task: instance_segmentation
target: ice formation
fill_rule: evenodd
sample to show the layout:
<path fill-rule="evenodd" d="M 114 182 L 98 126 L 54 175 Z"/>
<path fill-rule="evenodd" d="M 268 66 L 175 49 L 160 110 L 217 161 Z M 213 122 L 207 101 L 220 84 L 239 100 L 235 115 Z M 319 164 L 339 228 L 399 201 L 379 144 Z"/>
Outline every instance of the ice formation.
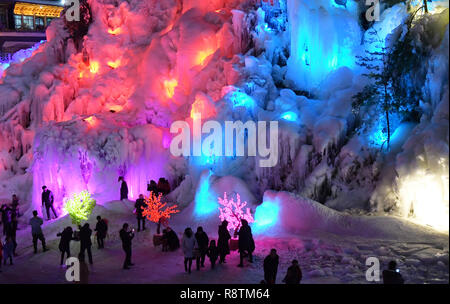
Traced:
<path fill-rule="evenodd" d="M 219 178 L 225 179 L 223 191 L 239 193 L 252 206 L 256 222 L 274 225 L 280 207 L 264 198 L 265 190 L 288 191 L 338 210 L 358 208 L 366 211 L 395 213 L 414 217 L 422 223 L 430 225 L 428 212 L 448 214 L 448 84 L 448 10 L 437 10 L 420 22 L 436 22 L 436 31 L 415 33 L 418 48 L 428 48 L 431 54 L 423 60 L 423 96 L 419 119 L 414 123 L 398 121 L 399 135 L 389 154 L 382 152 L 371 144 L 386 135 L 376 124 L 360 134 L 352 111 L 352 98 L 368 81 L 354 59 L 374 46 L 364 43 L 366 29 L 360 24 L 361 8 L 357 1 L 346 1 L 345 5 L 333 0 L 308 1 L 304 0 L 271 1 L 233 0 L 196 1 L 192 0 L 86 0 L 92 12 L 92 20 L 86 20 L 87 35 L 78 36 L 82 29 L 68 26 L 63 17 L 54 21 L 47 30 L 47 40 L 24 61 L 7 67 L 0 82 L 0 180 L 14 180 L 7 190 L 17 192 L 29 203 L 27 212 L 39 207 L 40 187 L 45 184 L 53 191 L 60 209 L 64 198 L 87 189 L 101 206 L 119 197 L 117 176 L 123 175 L 128 183 L 131 200 L 146 192 L 147 181 L 165 177 L 171 182 L 173 191 L 168 198 L 197 217 L 209 214 L 217 220 L 217 203 L 209 199 L 222 194 L 213 189 Z M 182 119 L 192 125 L 192 112 L 222 123 L 228 120 L 279 121 L 278 165 L 272 168 L 259 168 L 260 158 L 206 155 L 176 158 L 170 154 L 170 123 Z M 389 44 L 401 37 L 408 11 L 405 4 L 399 3 L 382 11 L 380 24 L 375 22 L 384 43 Z M 438 192 L 432 203 L 426 202 L 428 191 Z M 418 182 L 425 188 L 419 193 L 410 193 Z M 438 225 L 448 231 L 448 221 Z M 444 7 L 448 1 L 439 1 Z"/>

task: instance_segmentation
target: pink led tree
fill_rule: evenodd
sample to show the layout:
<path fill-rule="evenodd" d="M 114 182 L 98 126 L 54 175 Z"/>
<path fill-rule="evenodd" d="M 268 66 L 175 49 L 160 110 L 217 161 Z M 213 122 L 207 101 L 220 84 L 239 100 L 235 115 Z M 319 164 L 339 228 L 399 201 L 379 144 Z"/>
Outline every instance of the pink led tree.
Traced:
<path fill-rule="evenodd" d="M 242 204 L 238 193 L 236 196 L 237 198 L 235 202 L 233 198 L 229 199 L 228 200 L 226 192 L 224 194 L 224 198 L 218 197 L 218 203 L 223 207 L 219 207 L 220 214 L 219 216 L 221 221 L 226 220 L 229 224 L 228 229 L 236 231 L 240 227 L 241 223 L 241 219 L 245 219 L 249 224 L 255 221 L 250 211 L 250 208 L 247 207 L 244 214 L 244 208 L 248 203 L 244 201 Z"/>

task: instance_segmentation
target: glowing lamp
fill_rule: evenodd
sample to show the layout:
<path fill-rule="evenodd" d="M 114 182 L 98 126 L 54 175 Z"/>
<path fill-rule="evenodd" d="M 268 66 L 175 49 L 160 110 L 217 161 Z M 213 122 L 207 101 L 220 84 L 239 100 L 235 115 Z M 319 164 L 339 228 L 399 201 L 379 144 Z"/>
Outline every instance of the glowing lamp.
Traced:
<path fill-rule="evenodd" d="M 108 29 L 108 33 L 112 35 L 117 35 L 121 34 L 122 31 L 120 27 L 119 28 L 113 29 Z"/>
<path fill-rule="evenodd" d="M 254 231 L 263 231 L 274 226 L 278 221 L 280 209 L 279 205 L 274 202 L 270 201 L 265 201 L 256 208 L 255 215 L 255 222 L 253 226 L 252 226 Z"/>
<path fill-rule="evenodd" d="M 113 69 L 115 69 L 119 67 L 120 66 L 121 60 L 119 59 L 115 61 L 109 61 L 108 60 L 107 65 Z"/>
<path fill-rule="evenodd" d="M 289 111 L 290 112 L 286 112 L 282 114 L 281 118 L 288 121 L 296 121 L 298 120 L 298 116 L 295 112 Z"/>
<path fill-rule="evenodd" d="M 449 183 L 448 176 L 442 176 L 421 170 L 399 181 L 400 200 L 404 215 L 410 217 L 410 219 L 420 224 L 430 226 L 437 230 L 444 231 L 449 231 Z"/>
<path fill-rule="evenodd" d="M 91 198 L 91 194 L 87 190 L 77 193 L 73 194 L 71 198 L 64 199 L 64 210 L 68 213 L 72 220 L 72 223 L 78 225 L 84 220 L 87 220 L 91 214 L 93 209 L 96 205 L 96 201 Z"/>
<path fill-rule="evenodd" d="M 91 116 L 85 119 L 83 120 L 88 123 L 90 127 L 94 127 L 97 123 L 97 119 L 93 116 Z"/>
<path fill-rule="evenodd" d="M 89 69 L 92 74 L 94 74 L 98 73 L 99 69 L 99 63 L 96 61 L 94 61 L 90 63 Z"/>
<path fill-rule="evenodd" d="M 119 112 L 123 110 L 123 106 L 119 105 L 114 105 L 110 107 L 110 111 L 117 112 Z"/>
<path fill-rule="evenodd" d="M 205 65 L 206 59 L 215 52 L 215 50 L 210 48 L 199 52 L 198 53 L 195 59 L 195 65 L 201 65 L 201 66 Z"/>
<path fill-rule="evenodd" d="M 248 203 L 244 201 L 242 204 L 238 193 L 236 196 L 236 202 L 233 198 L 229 200 L 225 191 L 224 198 L 219 197 L 218 200 L 220 206 L 219 209 L 220 213 L 219 217 L 221 221 L 226 220 L 229 224 L 227 229 L 233 229 L 234 231 L 238 230 L 241 225 L 241 220 L 245 219 L 249 224 L 255 222 L 253 216 L 251 215 L 250 208 L 246 208 L 244 213 L 244 209 Z"/>
<path fill-rule="evenodd" d="M 175 93 L 175 89 L 178 85 L 178 81 L 175 79 L 172 79 L 168 80 L 164 80 L 164 87 L 166 95 L 168 98 L 172 98 L 173 97 Z"/>

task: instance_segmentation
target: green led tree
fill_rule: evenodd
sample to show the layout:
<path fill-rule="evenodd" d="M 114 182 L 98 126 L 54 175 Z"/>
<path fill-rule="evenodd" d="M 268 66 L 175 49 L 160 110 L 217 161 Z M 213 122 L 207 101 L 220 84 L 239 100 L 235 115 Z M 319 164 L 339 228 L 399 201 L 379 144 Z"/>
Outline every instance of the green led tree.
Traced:
<path fill-rule="evenodd" d="M 87 191 L 81 191 L 83 192 L 73 194 L 72 198 L 65 199 L 65 203 L 64 208 L 69 214 L 72 220 L 72 224 L 80 225 L 81 221 L 88 219 L 96 205 L 96 201 L 91 198 L 91 194 Z"/>

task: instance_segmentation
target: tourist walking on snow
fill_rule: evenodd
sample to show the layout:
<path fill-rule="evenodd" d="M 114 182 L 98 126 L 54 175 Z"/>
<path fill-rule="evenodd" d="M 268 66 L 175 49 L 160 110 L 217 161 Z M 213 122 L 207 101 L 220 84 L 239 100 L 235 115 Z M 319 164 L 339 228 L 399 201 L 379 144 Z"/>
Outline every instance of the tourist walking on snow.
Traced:
<path fill-rule="evenodd" d="M 184 255 L 184 260 L 185 272 L 191 273 L 192 261 L 194 257 L 194 250 L 198 250 L 198 244 L 196 239 L 191 228 L 186 228 L 182 239 L 182 248 Z"/>
<path fill-rule="evenodd" d="M 119 182 L 121 181 L 120 196 L 120 200 L 128 199 L 128 187 L 126 182 L 123 176 L 120 176 L 118 180 Z"/>
<path fill-rule="evenodd" d="M 97 216 L 97 221 L 95 229 L 96 233 L 98 248 L 99 249 L 103 249 L 104 247 L 104 239 L 106 238 L 107 234 L 108 226 L 105 220 L 100 217 L 102 216 Z"/>
<path fill-rule="evenodd" d="M 298 261 L 294 259 L 292 262 L 291 266 L 288 268 L 287 273 L 284 279 L 283 280 L 284 283 L 289 284 L 300 284 L 300 283 L 302 279 L 302 272 L 299 266 Z"/>
<path fill-rule="evenodd" d="M 65 228 L 62 232 L 58 233 L 57 236 L 60 237 L 60 242 L 58 247 L 61 253 L 60 265 L 63 265 L 64 257 L 65 254 L 67 254 L 67 259 L 71 256 L 70 253 L 70 241 L 74 239 L 73 236 L 73 230 L 70 226 Z"/>
<path fill-rule="evenodd" d="M 14 245 L 13 248 L 13 255 L 16 256 L 17 256 L 16 250 L 17 248 L 16 236 L 18 227 L 18 224 L 17 215 L 13 208 L 11 211 L 11 220 L 7 228 L 6 236 L 9 236 L 11 239 Z"/>
<path fill-rule="evenodd" d="M 19 216 L 20 218 L 19 207 L 19 200 L 16 194 L 13 194 L 12 197 L 12 201 L 11 205 L 13 212 L 15 212 L 18 218 Z"/>
<path fill-rule="evenodd" d="M 241 219 L 241 225 L 240 230 L 234 233 L 239 236 L 239 244 L 240 262 L 237 267 L 243 267 L 243 260 L 245 256 L 249 256 L 249 262 L 252 263 L 253 259 L 252 254 L 255 249 L 255 245 L 250 226 L 249 226 L 247 221 L 243 219 Z"/>
<path fill-rule="evenodd" d="M 130 269 L 129 266 L 133 266 L 134 265 L 131 261 L 132 253 L 132 240 L 134 237 L 134 229 L 130 231 L 128 231 L 128 227 L 129 227 L 128 223 L 123 223 L 123 227 L 120 231 L 120 236 L 122 243 L 122 247 L 125 253 L 125 258 L 123 266 L 123 269 Z"/>
<path fill-rule="evenodd" d="M 47 220 L 51 220 L 50 211 L 51 209 L 56 219 L 58 217 L 53 205 L 54 203 L 54 197 L 52 192 L 44 185 L 42 188 L 43 192 L 42 193 L 42 206 L 45 206 L 47 215 Z"/>
<path fill-rule="evenodd" d="M 404 280 L 401 274 L 398 272 L 397 265 L 396 261 L 390 261 L 388 267 L 389 268 L 385 270 L 384 269 L 382 274 L 383 276 L 383 283 L 386 284 L 404 284 Z"/>
<path fill-rule="evenodd" d="M 140 194 L 138 199 L 136 200 L 135 207 L 138 225 L 138 230 L 136 231 L 140 232 L 141 230 L 141 221 L 142 223 L 142 230 L 145 230 L 145 216 L 143 216 L 143 212 L 145 207 L 146 207 L 146 203 L 143 194 Z"/>
<path fill-rule="evenodd" d="M 180 248 L 180 242 L 178 237 L 176 233 L 171 227 L 167 227 L 166 230 L 166 235 L 162 236 L 167 240 L 167 246 L 169 250 L 170 251 L 174 251 Z"/>
<path fill-rule="evenodd" d="M 207 253 L 208 258 L 209 257 L 211 265 L 211 269 L 215 269 L 214 268 L 219 255 L 219 250 L 217 246 L 216 247 L 216 242 L 215 240 L 211 240 Z"/>
<path fill-rule="evenodd" d="M 279 257 L 277 253 L 276 249 L 271 249 L 270 253 L 264 260 L 264 278 L 266 283 L 269 284 L 274 284 L 276 283 L 276 279 L 279 262 Z"/>
<path fill-rule="evenodd" d="M 43 249 L 44 252 L 48 250 L 46 247 L 45 243 L 45 239 L 42 231 L 41 226 L 43 223 L 43 219 L 39 217 L 38 218 L 38 213 L 35 209 L 33 212 L 33 218 L 30 219 L 29 224 L 31 225 L 31 229 L 33 241 L 34 252 L 36 255 L 37 251 L 37 243 L 38 239 L 41 241 Z"/>
<path fill-rule="evenodd" d="M 12 265 L 13 265 L 13 256 L 14 244 L 11 238 L 12 237 L 7 236 L 3 245 L 3 259 L 5 266 L 7 261 L 9 258 L 9 264 Z"/>
<path fill-rule="evenodd" d="M 198 244 L 199 251 L 199 255 L 196 259 L 196 265 L 198 271 L 201 267 L 199 266 L 204 267 L 204 265 L 206 254 L 208 250 L 209 240 L 208 235 L 204 232 L 202 227 L 198 227 L 196 232 L 195 235 L 196 240 Z"/>
<path fill-rule="evenodd" d="M 3 226 L 3 235 L 7 235 L 6 234 L 10 227 L 11 221 L 11 208 L 5 204 L 3 204 L 0 209 L 1 213 L 1 219 Z"/>
<path fill-rule="evenodd" d="M 218 232 L 218 247 L 220 259 L 219 258 L 219 263 L 226 263 L 225 259 L 226 257 L 230 252 L 229 243 L 230 238 L 231 240 L 231 236 L 228 230 L 227 225 L 228 227 L 228 223 L 225 219 L 219 227 Z"/>
<path fill-rule="evenodd" d="M 89 263 L 93 265 L 92 253 L 91 249 L 92 245 L 91 237 L 92 233 L 92 231 L 90 228 L 88 223 L 87 223 L 82 227 L 80 227 L 79 237 L 80 241 L 80 251 L 79 256 L 84 256 L 85 251 L 87 251 L 88 255 Z"/>

